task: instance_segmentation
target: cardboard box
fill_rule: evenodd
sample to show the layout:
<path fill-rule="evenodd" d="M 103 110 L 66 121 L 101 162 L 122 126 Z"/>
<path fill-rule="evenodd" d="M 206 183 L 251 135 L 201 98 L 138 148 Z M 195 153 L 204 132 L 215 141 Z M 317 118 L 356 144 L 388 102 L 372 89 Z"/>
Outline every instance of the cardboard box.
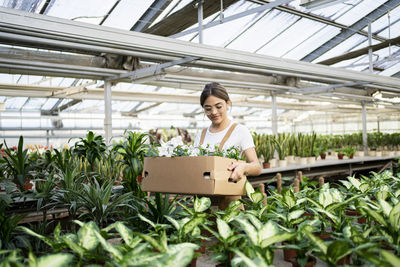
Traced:
<path fill-rule="evenodd" d="M 162 157 L 144 158 L 144 164 L 142 186 L 142 191 L 187 194 L 220 195 L 245 195 L 245 176 L 237 182 L 229 181 L 231 172 L 226 169 L 234 162 L 238 160 L 214 156 L 200 156 L 198 157 Z"/>

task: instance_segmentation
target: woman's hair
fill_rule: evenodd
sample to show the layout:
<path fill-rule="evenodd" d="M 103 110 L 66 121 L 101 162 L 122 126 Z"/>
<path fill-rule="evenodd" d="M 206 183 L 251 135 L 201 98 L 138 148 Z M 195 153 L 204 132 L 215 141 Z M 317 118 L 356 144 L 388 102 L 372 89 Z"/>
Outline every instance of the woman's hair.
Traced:
<path fill-rule="evenodd" d="M 225 100 L 225 102 L 231 101 L 230 100 L 229 96 L 225 88 L 220 84 L 216 82 L 214 82 L 206 84 L 201 94 L 200 99 L 200 103 L 203 108 L 204 103 L 209 96 L 211 95 L 219 98 Z"/>

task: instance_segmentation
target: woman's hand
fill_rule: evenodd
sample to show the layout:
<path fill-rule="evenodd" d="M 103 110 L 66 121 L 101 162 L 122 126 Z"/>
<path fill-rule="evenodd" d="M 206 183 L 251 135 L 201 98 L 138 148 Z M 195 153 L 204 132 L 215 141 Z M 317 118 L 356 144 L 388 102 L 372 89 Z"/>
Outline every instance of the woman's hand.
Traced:
<path fill-rule="evenodd" d="M 236 182 L 240 180 L 244 176 L 246 171 L 246 167 L 247 163 L 243 162 L 233 162 L 228 168 L 229 171 L 232 171 L 230 178 L 231 179 Z"/>

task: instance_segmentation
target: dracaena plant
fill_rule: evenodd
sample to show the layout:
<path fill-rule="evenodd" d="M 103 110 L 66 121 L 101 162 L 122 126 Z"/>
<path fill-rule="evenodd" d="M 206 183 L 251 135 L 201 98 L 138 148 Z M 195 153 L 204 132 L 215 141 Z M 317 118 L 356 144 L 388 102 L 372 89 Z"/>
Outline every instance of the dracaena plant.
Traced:
<path fill-rule="evenodd" d="M 153 149 L 152 145 L 146 143 L 149 137 L 148 134 L 129 131 L 126 132 L 125 140 L 123 143 L 115 145 L 114 149 L 122 156 L 121 162 L 123 167 L 123 180 L 122 184 L 126 191 L 130 191 L 134 193 L 134 195 L 142 197 L 145 195 L 141 189 L 140 185 L 137 180 L 138 176 L 142 174 L 143 168 L 144 156 L 153 156 L 157 155 L 156 151 Z"/>
<path fill-rule="evenodd" d="M 91 171 L 94 171 L 95 167 L 95 161 L 101 159 L 108 148 L 104 142 L 104 138 L 100 135 L 96 135 L 91 131 L 89 131 L 85 138 L 80 138 L 80 140 L 76 142 L 72 150 L 74 154 L 78 155 L 78 157 L 82 159 L 86 159 L 90 165 Z"/>
<path fill-rule="evenodd" d="M 23 149 L 23 138 L 24 137 L 20 136 L 18 144 L 17 150 L 10 149 L 4 141 L 6 148 L 4 151 L 6 156 L 2 158 L 5 162 L 5 171 L 6 176 L 10 178 L 14 183 L 18 185 L 21 191 L 25 191 L 24 186 L 26 182 L 32 178 L 31 172 L 31 165 L 29 159 L 28 149 Z"/>
<path fill-rule="evenodd" d="M 70 192 L 76 200 L 76 204 L 78 208 L 79 218 L 84 218 L 92 220 L 100 226 L 104 226 L 108 222 L 114 220 L 117 215 L 119 214 L 121 209 L 128 206 L 128 202 L 132 197 L 132 192 L 128 192 L 121 195 L 117 192 L 113 192 L 113 182 L 100 185 L 96 179 L 93 179 L 92 184 L 81 184 L 83 190 L 78 191 L 70 190 Z"/>

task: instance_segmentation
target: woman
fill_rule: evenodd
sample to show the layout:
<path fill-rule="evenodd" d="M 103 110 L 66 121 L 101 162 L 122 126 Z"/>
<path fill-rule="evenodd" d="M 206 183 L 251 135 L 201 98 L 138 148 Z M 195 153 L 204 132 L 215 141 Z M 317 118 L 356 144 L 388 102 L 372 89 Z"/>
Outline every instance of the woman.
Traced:
<path fill-rule="evenodd" d="M 235 181 L 239 180 L 245 175 L 250 175 L 255 176 L 261 174 L 261 168 L 255 150 L 255 146 L 250 132 L 245 126 L 235 123 L 227 117 L 228 109 L 231 104 L 228 93 L 224 87 L 218 83 L 213 82 L 206 85 L 200 97 L 200 103 L 203 108 L 206 115 L 211 121 L 211 125 L 206 129 L 197 135 L 194 145 L 196 147 L 200 145 L 204 146 L 208 144 L 213 148 L 218 145 L 220 150 L 229 148 L 233 146 L 238 147 L 241 152 L 245 155 L 247 162 L 237 162 L 228 167 L 228 170 L 232 171 L 230 178 Z M 232 201 L 240 198 L 240 196 L 226 196 L 219 199 L 219 207 L 224 210 L 229 204 Z"/>

